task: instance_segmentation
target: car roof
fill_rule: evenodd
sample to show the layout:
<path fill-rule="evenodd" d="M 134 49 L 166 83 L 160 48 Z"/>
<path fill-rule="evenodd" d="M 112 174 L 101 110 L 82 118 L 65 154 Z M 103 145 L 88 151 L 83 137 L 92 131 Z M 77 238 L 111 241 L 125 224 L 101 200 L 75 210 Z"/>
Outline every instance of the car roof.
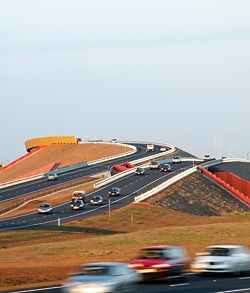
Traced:
<path fill-rule="evenodd" d="M 235 248 L 244 247 L 240 245 L 214 245 L 212 246 L 206 247 L 210 249 L 211 248 L 227 248 L 228 249 Z"/>
<path fill-rule="evenodd" d="M 127 265 L 127 263 L 123 262 L 97 262 L 95 263 L 88 263 L 80 265 L 82 266 L 116 266 L 123 265 Z"/>
<path fill-rule="evenodd" d="M 160 250 L 167 249 L 174 247 L 175 246 L 167 245 L 159 245 L 157 246 L 148 246 L 143 248 L 143 250 L 147 250 L 156 249 Z"/>

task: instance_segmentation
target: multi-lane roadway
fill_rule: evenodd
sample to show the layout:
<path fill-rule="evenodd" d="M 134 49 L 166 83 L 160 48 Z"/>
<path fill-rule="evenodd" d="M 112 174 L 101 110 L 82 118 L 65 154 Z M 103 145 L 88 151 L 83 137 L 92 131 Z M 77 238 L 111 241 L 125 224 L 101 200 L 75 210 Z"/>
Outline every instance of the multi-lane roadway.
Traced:
<path fill-rule="evenodd" d="M 59 218 L 60 223 L 79 219 L 83 219 L 87 217 L 96 215 L 104 212 L 104 211 L 117 209 L 134 201 L 134 197 L 149 190 L 158 185 L 185 169 L 192 165 L 192 162 L 184 162 L 180 164 L 172 164 L 171 172 L 162 172 L 159 170 L 153 170 L 147 169 L 143 175 L 139 175 L 131 174 L 121 178 L 116 181 L 96 190 L 88 195 L 86 199 L 87 203 L 84 210 L 76 211 L 78 210 L 71 210 L 70 205 L 70 201 L 59 205 L 54 208 L 54 213 L 45 215 L 39 214 L 36 211 L 32 213 L 3 220 L 0 220 L 0 231 L 17 229 L 31 227 L 48 224 L 52 225 L 57 224 Z M 93 195 L 102 195 L 104 199 L 103 206 L 91 206 L 89 202 Z M 121 188 L 121 195 L 114 197 L 108 197 L 108 193 L 110 188 L 115 186 Z"/>

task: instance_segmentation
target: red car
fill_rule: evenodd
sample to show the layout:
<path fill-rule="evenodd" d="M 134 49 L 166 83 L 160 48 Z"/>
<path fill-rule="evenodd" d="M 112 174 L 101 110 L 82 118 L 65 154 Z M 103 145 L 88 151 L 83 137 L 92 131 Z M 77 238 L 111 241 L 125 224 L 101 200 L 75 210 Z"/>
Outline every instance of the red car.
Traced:
<path fill-rule="evenodd" d="M 136 259 L 130 262 L 130 266 L 134 268 L 137 272 L 141 274 L 144 280 L 160 279 L 173 276 L 179 276 L 183 277 L 186 270 L 190 263 L 190 260 L 184 248 L 176 246 L 149 246 L 141 250 L 140 256 Z"/>

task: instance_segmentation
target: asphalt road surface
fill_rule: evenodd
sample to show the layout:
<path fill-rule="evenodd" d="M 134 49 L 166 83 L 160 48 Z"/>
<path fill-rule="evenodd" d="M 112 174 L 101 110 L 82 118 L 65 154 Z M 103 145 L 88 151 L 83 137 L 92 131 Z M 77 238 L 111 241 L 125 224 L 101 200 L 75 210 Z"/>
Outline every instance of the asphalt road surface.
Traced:
<path fill-rule="evenodd" d="M 172 279 L 149 282 L 140 284 L 138 290 L 134 293 L 148 293 L 152 292 L 157 293 L 165 293 L 163 292 L 172 293 L 231 293 L 235 293 L 239 292 L 250 293 L 250 276 L 235 277 L 225 276 L 204 276 L 188 275 L 185 282 L 181 281 L 177 279 Z M 55 286 L 57 287 L 52 287 L 29 289 L 25 289 L 17 291 L 4 291 L 7 292 L 17 292 L 22 293 L 29 292 L 52 293 L 62 293 L 62 286 Z"/>
<path fill-rule="evenodd" d="M 0 190 L 0 202 L 6 201 L 10 199 L 18 198 L 47 188 L 58 185 L 68 182 L 72 180 L 81 178 L 109 170 L 110 166 L 115 165 L 113 164 L 121 163 L 125 161 L 130 161 L 149 156 L 153 154 L 160 153 L 160 146 L 155 146 L 155 152 L 147 152 L 145 144 L 132 144 L 137 147 L 137 152 L 133 154 L 120 158 L 111 160 L 104 162 L 88 166 L 72 171 L 66 172 L 58 175 L 58 180 L 49 181 L 45 178 L 39 179 L 32 181 L 1 189 Z"/>
<path fill-rule="evenodd" d="M 147 169 L 144 175 L 137 175 L 131 174 L 96 190 L 88 195 L 86 201 L 87 203 L 84 210 L 71 210 L 70 205 L 70 201 L 66 203 L 55 206 L 53 214 L 38 214 L 36 211 L 32 213 L 24 215 L 1 220 L 0 221 L 0 231 L 29 228 L 41 225 L 58 225 L 58 219 L 60 219 L 60 224 L 72 221 L 73 220 L 82 219 L 102 213 L 106 211 L 120 208 L 134 201 L 134 197 L 151 189 L 192 165 L 192 162 L 184 162 L 180 164 L 172 164 L 171 172 L 162 172 L 159 170 L 153 170 Z M 92 206 L 89 202 L 94 195 L 102 195 L 104 199 L 103 205 L 99 206 Z M 108 197 L 108 192 L 112 186 L 121 188 L 121 195 L 114 197 Z M 69 198 L 72 197 L 70 193 Z"/>

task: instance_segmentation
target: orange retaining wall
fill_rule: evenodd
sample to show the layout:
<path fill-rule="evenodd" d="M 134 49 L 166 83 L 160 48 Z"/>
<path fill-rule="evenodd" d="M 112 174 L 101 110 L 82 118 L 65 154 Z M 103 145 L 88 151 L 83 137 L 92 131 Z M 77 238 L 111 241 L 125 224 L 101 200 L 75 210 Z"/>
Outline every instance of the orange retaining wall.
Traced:
<path fill-rule="evenodd" d="M 22 156 L 8 164 L 1 168 L 0 171 L 7 170 L 5 169 L 9 168 L 14 165 L 22 161 L 26 158 L 30 156 L 36 152 L 37 152 L 42 149 L 46 147 L 45 146 L 42 146 L 38 147 L 34 149 L 30 152 Z"/>
<path fill-rule="evenodd" d="M 200 167 L 201 172 L 208 177 L 226 189 L 240 199 L 246 203 L 250 205 L 250 182 L 239 177 L 232 173 L 218 172 L 213 173 L 202 167 Z"/>
<path fill-rule="evenodd" d="M 51 163 L 49 164 L 48 164 L 44 166 L 37 169 L 33 170 L 30 172 L 24 174 L 14 179 L 13 180 L 13 181 L 16 180 L 23 178 L 24 178 L 37 175 L 45 173 L 49 173 L 48 172 L 53 170 L 57 168 L 58 164 L 59 163 Z"/>
<path fill-rule="evenodd" d="M 36 138 L 25 141 L 25 145 L 28 152 L 29 151 L 34 148 L 40 146 L 44 146 L 54 144 L 77 144 L 78 142 L 78 140 L 76 136 L 52 136 L 48 137 Z"/>

